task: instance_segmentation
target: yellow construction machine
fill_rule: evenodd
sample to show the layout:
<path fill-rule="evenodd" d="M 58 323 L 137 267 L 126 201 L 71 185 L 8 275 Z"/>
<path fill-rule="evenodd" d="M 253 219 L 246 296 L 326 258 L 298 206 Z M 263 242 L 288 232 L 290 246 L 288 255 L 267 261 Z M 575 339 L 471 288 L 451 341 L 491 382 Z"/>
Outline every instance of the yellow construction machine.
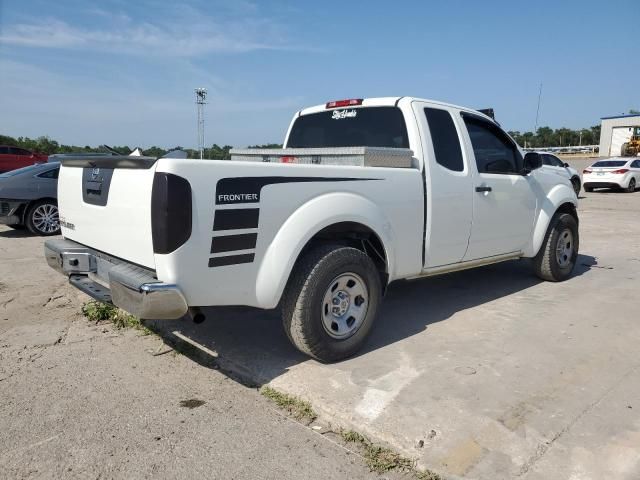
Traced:
<path fill-rule="evenodd" d="M 637 156 L 640 152 L 640 127 L 633 127 L 632 135 L 628 142 L 624 143 L 621 148 L 621 155 L 625 157 L 630 156 Z"/>

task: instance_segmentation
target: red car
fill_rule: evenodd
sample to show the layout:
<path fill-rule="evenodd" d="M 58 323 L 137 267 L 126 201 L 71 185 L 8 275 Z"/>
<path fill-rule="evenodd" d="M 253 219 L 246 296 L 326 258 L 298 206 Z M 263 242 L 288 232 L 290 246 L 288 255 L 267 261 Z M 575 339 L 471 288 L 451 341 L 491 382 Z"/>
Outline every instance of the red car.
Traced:
<path fill-rule="evenodd" d="M 0 145 L 0 173 L 2 173 L 20 168 L 38 163 L 45 163 L 48 159 L 48 155 L 36 153 L 17 147 Z"/>

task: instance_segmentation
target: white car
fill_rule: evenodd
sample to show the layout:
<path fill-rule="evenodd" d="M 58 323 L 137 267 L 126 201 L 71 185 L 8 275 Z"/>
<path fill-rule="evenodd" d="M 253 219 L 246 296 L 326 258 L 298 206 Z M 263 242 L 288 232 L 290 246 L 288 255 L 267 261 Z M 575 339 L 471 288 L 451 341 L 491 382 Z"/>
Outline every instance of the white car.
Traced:
<path fill-rule="evenodd" d="M 518 258 L 532 258 L 535 274 L 548 281 L 561 281 L 570 277 L 578 256 L 579 241 L 577 199 L 569 180 L 544 169 L 538 152 L 523 154 L 518 146 L 492 118 L 472 109 L 411 97 L 338 100 L 296 112 L 281 150 L 251 149 L 231 152 L 232 160 L 211 160 L 139 157 L 63 159 L 58 186 L 60 221 L 64 238 L 46 242 L 45 255 L 50 266 L 68 276 L 71 284 L 100 301 L 110 302 L 144 319 L 174 319 L 189 313 L 196 323 L 203 319 L 203 306 L 242 305 L 270 309 L 280 306 L 285 332 L 297 349 L 321 361 L 335 361 L 355 354 L 370 332 L 387 285 L 396 280 L 441 274 Z"/>
<path fill-rule="evenodd" d="M 557 174 L 570 180 L 570 181 L 577 196 L 579 194 L 581 187 L 581 182 L 579 172 L 568 165 L 568 163 L 564 162 L 556 156 L 548 152 L 540 151 L 539 154 L 541 155 L 544 169 L 548 169 Z"/>
<path fill-rule="evenodd" d="M 633 193 L 640 184 L 640 159 L 634 158 L 613 158 L 605 160 L 601 160 L 595 163 L 583 171 L 583 181 L 585 192 L 592 192 L 594 188 L 611 188 L 622 189 L 628 193 Z"/>

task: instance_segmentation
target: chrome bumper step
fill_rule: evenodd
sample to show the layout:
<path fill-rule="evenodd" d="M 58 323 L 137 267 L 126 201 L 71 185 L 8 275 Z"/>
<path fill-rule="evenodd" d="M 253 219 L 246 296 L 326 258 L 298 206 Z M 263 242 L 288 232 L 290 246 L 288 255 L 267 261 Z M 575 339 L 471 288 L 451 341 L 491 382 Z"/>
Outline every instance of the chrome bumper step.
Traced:
<path fill-rule="evenodd" d="M 91 297 L 103 303 L 107 303 L 112 304 L 111 291 L 107 288 L 92 280 L 86 275 L 73 274 L 69 276 L 69 282 L 74 286 Z"/>
<path fill-rule="evenodd" d="M 104 303 L 111 303 L 142 319 L 179 319 L 188 312 L 188 306 L 184 296 L 177 285 L 165 283 L 157 279 L 153 271 L 138 266 L 126 261 L 109 256 L 67 239 L 53 239 L 45 242 L 44 250 L 47 263 L 54 269 L 63 275 L 67 275 L 71 284 L 94 299 Z"/>

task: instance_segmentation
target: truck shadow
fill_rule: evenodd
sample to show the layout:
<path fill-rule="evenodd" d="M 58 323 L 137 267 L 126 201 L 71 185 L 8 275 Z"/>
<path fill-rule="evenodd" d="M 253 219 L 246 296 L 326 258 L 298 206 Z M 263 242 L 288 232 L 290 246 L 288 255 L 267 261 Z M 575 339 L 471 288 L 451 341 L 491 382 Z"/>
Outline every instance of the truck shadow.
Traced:
<path fill-rule="evenodd" d="M 162 337 L 164 341 L 200 364 L 221 370 L 234 379 L 248 386 L 260 386 L 285 373 L 291 367 L 301 362 L 314 361 L 297 351 L 289 342 L 282 328 L 279 311 L 267 311 L 245 307 L 219 307 L 203 309 L 208 319 L 199 326 L 186 319 L 171 321 L 146 321 L 147 325 Z M 509 262 L 428 278 L 396 282 L 390 286 L 379 313 L 376 326 L 363 349 L 357 356 L 375 355 L 375 351 L 413 336 L 428 329 L 432 324 L 445 321 L 457 312 L 473 308 L 530 288 L 542 282 L 532 274 L 529 260 Z M 573 277 L 585 274 L 598 263 L 594 257 L 580 254 Z M 555 286 L 562 289 L 561 282 Z"/>

